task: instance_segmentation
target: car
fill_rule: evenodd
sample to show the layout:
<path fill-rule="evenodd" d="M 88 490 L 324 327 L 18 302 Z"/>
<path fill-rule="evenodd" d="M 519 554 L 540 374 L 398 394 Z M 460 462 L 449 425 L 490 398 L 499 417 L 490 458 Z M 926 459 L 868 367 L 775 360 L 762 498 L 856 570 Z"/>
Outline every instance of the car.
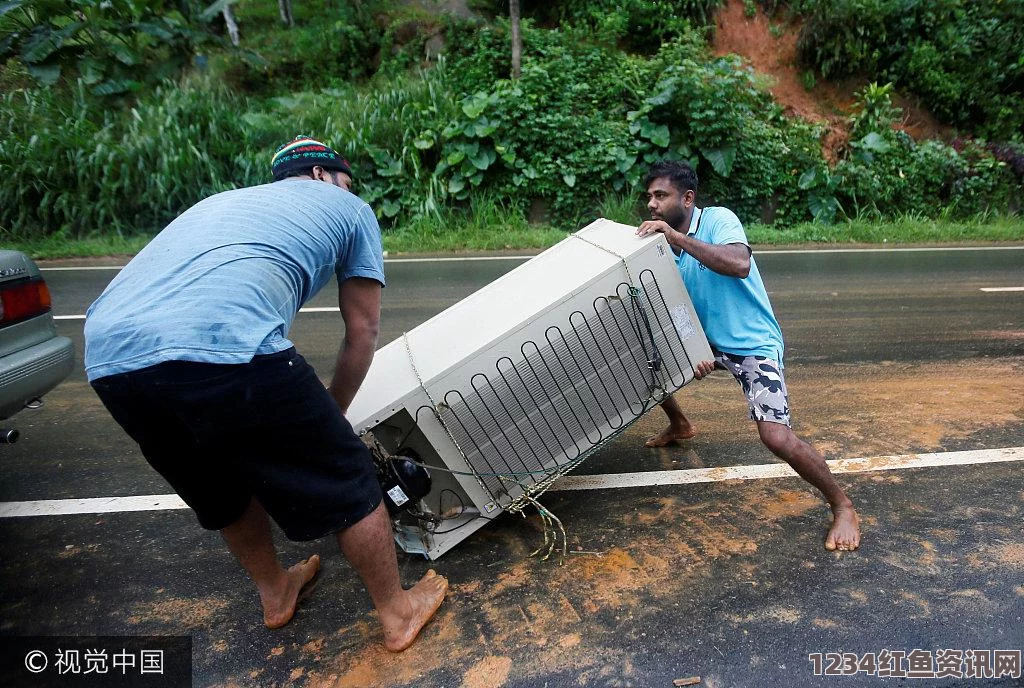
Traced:
<path fill-rule="evenodd" d="M 74 344 L 68 337 L 58 336 L 51 311 L 51 300 L 49 290 L 38 267 L 27 255 L 18 251 L 0 249 L 0 443 L 16 441 L 18 435 L 17 430 L 3 427 L 4 421 L 23 409 L 40 406 L 42 397 L 70 374 L 74 363 Z"/>

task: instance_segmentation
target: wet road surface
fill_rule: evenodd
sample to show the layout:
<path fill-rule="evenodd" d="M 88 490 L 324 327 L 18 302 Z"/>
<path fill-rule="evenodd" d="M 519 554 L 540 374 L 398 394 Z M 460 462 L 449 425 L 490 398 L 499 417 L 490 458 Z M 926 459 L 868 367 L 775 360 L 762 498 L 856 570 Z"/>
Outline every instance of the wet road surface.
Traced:
<path fill-rule="evenodd" d="M 1020 678 L 881 679 L 867 676 L 815 676 L 808 654 L 927 650 L 1021 650 L 1024 644 L 1024 475 L 1017 461 L 839 475 L 862 515 L 865 542 L 857 554 L 828 553 L 820 545 L 830 517 L 824 502 L 798 478 L 548 493 L 541 501 L 566 524 L 570 554 L 563 564 L 527 557 L 542 541 L 539 518 L 506 516 L 479 531 L 435 563 L 399 554 L 403 579 L 409 584 L 432 566 L 452 581 L 451 596 L 412 649 L 398 656 L 385 653 L 363 589 L 330 540 L 301 544 L 278 539 L 285 563 L 319 552 L 326 562 L 315 589 L 290 625 L 276 632 L 263 629 L 255 594 L 216 534 L 200 530 L 187 510 L 0 519 L 0 635 L 189 634 L 193 639 L 196 686 L 671 686 L 673 679 L 700 675 L 703 686 L 1022 685 Z M 1024 250 L 756 254 L 787 340 L 787 375 L 796 430 L 831 459 L 1024 447 L 1024 292 L 981 292 L 981 288 L 1024 287 Z M 0 502 L 160 494 L 170 492 L 104 411 L 79 370 L 47 397 L 44 408 L 15 417 L 23 441 L 0 449 Z M 662 426 L 656 409 L 579 469 L 578 474 L 626 473 L 774 463 L 746 418 L 745 402 L 731 378 L 717 373 L 676 395 L 700 430 L 695 439 L 669 449 L 643 450 L 642 439 Z M 387 263 L 382 345 L 518 264 L 516 260 Z M 299 315 L 291 338 L 324 378 L 328 376 L 343 329 L 337 313 Z M 115 272 L 46 271 L 58 315 L 80 315 Z M 59 320 L 60 332 L 75 339 L 81 357 L 81 319 Z M 334 306 L 334 289 L 328 286 L 308 307 Z"/>

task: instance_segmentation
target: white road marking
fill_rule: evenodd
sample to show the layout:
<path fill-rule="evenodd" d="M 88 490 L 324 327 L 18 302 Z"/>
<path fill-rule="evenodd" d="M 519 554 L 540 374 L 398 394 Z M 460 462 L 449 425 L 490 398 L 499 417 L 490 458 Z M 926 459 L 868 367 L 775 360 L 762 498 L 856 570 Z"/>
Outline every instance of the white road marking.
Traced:
<path fill-rule="evenodd" d="M 1019 292 L 1024 291 L 1024 286 L 1019 287 L 1003 287 L 981 288 L 980 291 L 985 292 Z"/>
<path fill-rule="evenodd" d="M 754 245 L 757 253 L 791 254 L 804 253 L 874 253 L 880 252 L 975 251 L 1024 250 L 1024 246 L 926 247 L 898 247 L 817 249 L 773 249 L 768 245 Z M 470 256 L 403 258 L 385 258 L 385 263 L 471 262 L 476 261 L 523 260 L 534 257 L 533 255 L 516 255 L 512 256 Z M 65 266 L 41 267 L 41 271 L 110 270 L 121 270 L 123 265 L 114 266 Z"/>
<path fill-rule="evenodd" d="M 151 495 L 81 499 L 42 500 L 34 501 L 0 503 L 0 518 L 86 514 L 184 509 L 189 507 L 175 494 Z"/>
<path fill-rule="evenodd" d="M 489 261 L 514 260 L 526 260 L 535 257 L 536 253 L 532 255 L 487 256 L 468 256 L 446 257 L 397 258 L 385 258 L 385 263 L 407 263 L 452 262 Z"/>
<path fill-rule="evenodd" d="M 598 475 L 574 475 L 563 477 L 552 486 L 551 491 L 628 488 L 740 480 L 798 477 L 786 464 L 766 464 L 718 468 Z M 0 518 L 6 518 L 146 511 L 178 510 L 188 508 L 176 494 L 103 498 L 47 500 L 0 503 Z M 1018 461 L 1024 461 L 1024 446 L 999 449 L 857 458 L 827 461 L 833 473 L 853 473 L 928 467 L 937 467 Z"/>
<path fill-rule="evenodd" d="M 917 252 L 981 251 L 1004 250 L 1024 250 L 1024 246 L 980 246 L 972 247 L 968 246 L 956 247 L 914 247 L 888 248 L 884 247 L 870 248 L 807 249 L 782 249 L 774 250 L 768 245 L 760 245 L 754 244 L 753 249 L 758 253 L 792 254 L 803 253 L 838 253 Z"/>
<path fill-rule="evenodd" d="M 551 490 L 579 490 L 642 487 L 739 480 L 798 477 L 786 463 L 668 471 L 660 471 L 592 476 L 572 475 L 561 478 L 552 486 Z M 927 467 L 935 467 L 1017 461 L 1024 461 L 1024 446 L 1002 449 L 858 458 L 833 460 L 827 462 L 833 473 L 852 473 Z"/>
<path fill-rule="evenodd" d="M 117 265 L 115 266 L 66 266 L 40 267 L 40 271 L 88 271 L 111 270 L 121 270 L 125 265 Z"/>

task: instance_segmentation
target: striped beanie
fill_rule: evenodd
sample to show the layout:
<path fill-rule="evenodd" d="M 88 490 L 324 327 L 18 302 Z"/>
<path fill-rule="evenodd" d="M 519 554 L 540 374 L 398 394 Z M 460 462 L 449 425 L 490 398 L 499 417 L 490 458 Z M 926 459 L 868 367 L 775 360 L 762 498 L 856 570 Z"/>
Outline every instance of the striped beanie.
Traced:
<path fill-rule="evenodd" d="M 314 166 L 319 166 L 329 170 L 340 171 L 352 177 L 351 165 L 335 151 L 326 145 L 307 136 L 301 135 L 278 148 L 272 159 L 272 172 L 274 181 L 279 181 L 295 173 L 305 173 Z"/>

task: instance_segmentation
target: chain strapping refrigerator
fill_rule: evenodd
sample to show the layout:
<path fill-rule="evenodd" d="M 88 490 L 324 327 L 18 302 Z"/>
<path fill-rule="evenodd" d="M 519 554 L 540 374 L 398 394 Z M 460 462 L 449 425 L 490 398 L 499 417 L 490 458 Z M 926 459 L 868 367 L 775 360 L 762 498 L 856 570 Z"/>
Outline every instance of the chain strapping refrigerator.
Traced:
<path fill-rule="evenodd" d="M 696 364 L 713 356 L 677 270 L 672 251 L 662 234 L 638 239 L 634 228 L 601 218 L 380 349 L 347 415 L 355 430 L 370 444 L 378 461 L 403 455 L 428 468 L 430 489 L 421 499 L 410 498 L 400 479 L 384 485 L 393 502 L 411 501 L 393 519 L 396 541 L 403 550 L 435 559 L 505 511 L 517 511 L 668 395 L 692 380 Z"/>

